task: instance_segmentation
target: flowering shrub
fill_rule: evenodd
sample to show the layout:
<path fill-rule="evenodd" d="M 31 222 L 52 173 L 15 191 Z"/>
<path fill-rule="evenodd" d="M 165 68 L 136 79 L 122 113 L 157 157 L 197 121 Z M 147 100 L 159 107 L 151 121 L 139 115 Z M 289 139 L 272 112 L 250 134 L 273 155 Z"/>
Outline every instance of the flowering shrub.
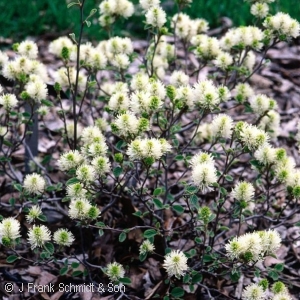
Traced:
<path fill-rule="evenodd" d="M 29 40 L 14 45 L 15 56 L 9 58 L 4 52 L 0 53 L 1 75 L 12 84 L 0 86 L 1 124 L 0 130 L 1 170 L 10 197 L 8 203 L 1 203 L 4 209 L 0 229 L 1 242 L 8 262 L 23 261 L 59 269 L 55 275 L 80 276 L 85 283 L 112 282 L 117 285 L 126 284 L 129 289 L 117 296 L 128 298 L 136 292 L 131 279 L 138 274 L 137 267 L 145 269 L 156 260 L 156 275 L 151 279 L 145 275 L 151 296 L 165 299 L 185 297 L 185 294 L 205 294 L 211 299 L 224 296 L 221 285 L 234 285 L 245 277 L 248 284 L 240 294 L 231 290 L 231 296 L 247 300 L 266 299 L 292 299 L 286 286 L 280 280 L 284 264 L 278 263 L 274 267 L 264 268 L 263 263 L 267 256 L 275 256 L 283 241 L 277 228 L 299 212 L 299 207 L 286 212 L 288 205 L 296 204 L 300 196 L 300 172 L 295 167 L 295 162 L 285 149 L 276 147 L 280 120 L 276 100 L 258 92 L 248 83 L 252 75 L 264 66 L 267 51 L 280 42 L 296 38 L 300 33 L 300 24 L 285 13 L 269 14 L 268 1 L 252 1 L 251 12 L 256 18 L 256 25 L 230 29 L 220 37 L 210 36 L 208 23 L 203 19 L 192 20 L 183 10 L 191 1 L 177 0 L 178 13 L 169 19 L 159 0 L 141 0 L 137 8 L 128 0 L 104 0 L 99 5 L 99 24 L 110 34 L 110 38 L 95 45 L 82 39 L 84 26 L 91 26 L 90 17 L 96 13 L 96 9 L 84 16 L 84 0 L 67 4 L 80 12 L 82 25 L 79 34 L 58 38 L 50 43 L 48 51 L 59 60 L 59 67 L 50 73 L 45 65 L 38 60 L 38 46 Z M 145 25 L 149 38 L 147 46 L 138 54 L 131 38 L 113 36 L 113 24 L 117 18 L 130 18 L 136 9 L 145 15 Z M 36 146 L 31 142 L 39 127 L 45 129 L 56 145 L 51 155 L 35 156 Z M 113 253 L 108 260 L 90 250 L 107 243 L 116 244 L 123 249 L 121 257 Z M 61 127 L 54 131 L 47 127 L 47 117 L 52 114 L 61 120 Z M 25 170 L 15 163 L 15 153 L 25 149 Z M 69 220 L 61 227 L 62 220 L 50 223 L 49 209 Z M 280 191 L 286 199 L 282 207 L 276 204 L 276 194 Z M 200 79 L 201 71 L 208 66 L 214 71 L 204 79 Z M 149 299 L 149 291 L 143 290 L 138 296 Z M 54 95 L 48 91 L 48 82 L 53 81 Z M 238 118 L 236 111 L 244 111 L 243 118 Z M 242 173 L 235 172 L 236 168 L 242 168 Z M 30 253 L 24 255 L 24 246 Z M 299 132 L 295 140 L 300 141 Z"/>

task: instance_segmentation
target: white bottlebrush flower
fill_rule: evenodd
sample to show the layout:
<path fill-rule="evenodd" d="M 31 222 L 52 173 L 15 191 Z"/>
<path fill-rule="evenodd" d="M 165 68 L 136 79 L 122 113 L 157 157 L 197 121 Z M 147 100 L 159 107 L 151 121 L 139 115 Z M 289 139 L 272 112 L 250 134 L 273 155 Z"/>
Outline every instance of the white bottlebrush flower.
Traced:
<path fill-rule="evenodd" d="M 139 252 L 141 255 L 153 252 L 155 250 L 155 246 L 148 240 L 144 240 L 142 244 L 141 244 L 139 248 Z"/>
<path fill-rule="evenodd" d="M 35 173 L 26 175 L 24 180 L 23 185 L 25 191 L 31 194 L 40 194 L 44 192 L 46 184 L 45 180 L 41 175 Z"/>
<path fill-rule="evenodd" d="M 237 237 L 235 237 L 225 245 L 226 253 L 226 254 L 230 259 L 235 260 L 233 259 L 238 259 L 243 252 L 243 247 L 241 243 Z"/>
<path fill-rule="evenodd" d="M 69 49 L 70 52 L 74 45 L 72 41 L 67 37 L 59 37 L 59 38 L 53 41 L 49 44 L 49 52 L 57 56 L 57 57 L 61 57 L 62 53 L 62 50 L 64 47 Z"/>
<path fill-rule="evenodd" d="M 129 106 L 129 99 L 127 93 L 121 92 L 116 92 L 111 96 L 109 101 L 108 104 L 109 109 L 114 110 L 112 111 L 128 110 Z"/>
<path fill-rule="evenodd" d="M 48 92 L 47 85 L 40 79 L 35 76 L 30 76 L 29 82 L 25 85 L 25 90 L 30 97 L 31 98 L 37 102 L 39 102 L 42 100 L 46 99 Z"/>
<path fill-rule="evenodd" d="M 244 144 L 246 146 L 251 150 L 256 150 L 268 142 L 269 138 L 268 134 L 262 130 L 258 129 L 255 125 L 245 124 L 242 129 L 240 133 L 240 138 L 241 140 Z"/>
<path fill-rule="evenodd" d="M 28 57 L 30 59 L 36 59 L 38 55 L 38 49 L 37 44 L 31 41 L 24 41 L 20 43 L 17 48 L 17 51 L 20 55 Z"/>
<path fill-rule="evenodd" d="M 163 83 L 159 80 L 150 79 L 149 84 L 147 88 L 147 90 L 152 96 L 156 96 L 160 99 L 164 99 L 166 96 L 166 89 Z"/>
<path fill-rule="evenodd" d="M 0 96 L 0 105 L 2 105 L 5 110 L 9 111 L 16 107 L 18 103 L 18 101 L 15 95 L 13 94 L 4 94 Z"/>
<path fill-rule="evenodd" d="M 269 255 L 273 254 L 280 248 L 281 244 L 281 238 L 278 232 L 274 230 L 267 230 L 265 231 L 259 231 L 258 233 L 261 239 L 262 249 L 262 250 L 264 253 L 264 255 Z"/>
<path fill-rule="evenodd" d="M 1 51 L 0 52 L 0 68 L 3 68 L 4 64 L 5 66 L 6 64 L 7 63 L 9 59 L 7 54 Z"/>
<path fill-rule="evenodd" d="M 184 86 L 188 85 L 189 81 L 189 76 L 187 75 L 182 71 L 173 71 L 170 78 L 170 84 L 176 87 Z"/>
<path fill-rule="evenodd" d="M 85 128 L 84 128 L 81 134 L 81 139 L 85 145 L 86 145 L 99 142 L 102 143 L 106 142 L 105 141 L 105 138 L 100 129 L 96 126 L 89 126 Z"/>
<path fill-rule="evenodd" d="M 106 157 L 100 156 L 98 156 L 94 158 L 91 163 L 95 170 L 96 174 L 100 176 L 104 176 L 105 174 L 110 172 L 111 168 L 111 165 L 108 158 Z"/>
<path fill-rule="evenodd" d="M 214 86 L 213 82 L 209 80 L 205 80 L 200 82 L 195 85 L 194 84 L 195 104 L 201 108 L 206 109 L 212 110 L 213 109 L 220 103 L 220 98 L 219 96 L 218 89 Z"/>
<path fill-rule="evenodd" d="M 166 255 L 165 256 L 163 266 L 166 270 L 168 274 L 169 277 L 176 276 L 174 277 L 179 278 L 184 275 L 188 268 L 187 262 L 187 258 L 183 252 L 178 250 L 172 250 L 171 252 Z"/>
<path fill-rule="evenodd" d="M 67 186 L 67 195 L 72 199 L 78 199 L 86 197 L 87 191 L 84 187 L 82 183 L 76 182 L 78 183 L 72 184 Z"/>
<path fill-rule="evenodd" d="M 233 58 L 229 53 L 222 51 L 220 51 L 218 55 L 216 57 L 214 61 L 213 60 L 214 65 L 222 70 L 226 70 L 229 66 L 233 64 Z"/>
<path fill-rule="evenodd" d="M 293 298 L 287 293 L 281 293 L 274 295 L 275 296 L 271 299 L 274 300 L 291 300 L 295 299 Z"/>
<path fill-rule="evenodd" d="M 26 216 L 26 219 L 28 223 L 32 223 L 33 222 L 37 219 L 38 219 L 39 216 L 42 215 L 42 211 L 40 207 L 37 205 L 33 205 L 35 206 L 32 206 Z"/>
<path fill-rule="evenodd" d="M 273 163 L 274 163 L 276 155 L 275 153 L 275 149 L 271 146 L 269 144 L 265 144 L 257 149 L 254 154 L 254 156 L 261 164 L 265 165 L 269 165 Z"/>
<path fill-rule="evenodd" d="M 117 1 L 113 0 L 105 0 L 100 3 L 99 8 L 100 14 L 107 15 L 113 15 L 116 11 Z"/>
<path fill-rule="evenodd" d="M 41 105 L 37 110 L 37 111 L 40 116 L 44 117 L 49 114 L 50 110 L 48 106 L 44 105 Z"/>
<path fill-rule="evenodd" d="M 249 202 L 253 200 L 255 190 L 252 184 L 244 181 L 242 182 L 237 183 L 232 191 L 231 195 L 238 201 L 240 201 Z"/>
<path fill-rule="evenodd" d="M 101 27 L 110 27 L 115 21 L 115 17 L 114 17 L 111 15 L 101 15 L 99 18 L 99 23 Z"/>
<path fill-rule="evenodd" d="M 154 6 L 156 7 L 151 7 L 147 12 L 145 16 L 146 16 L 146 23 L 151 26 L 159 28 L 163 27 L 167 20 L 165 11 L 159 6 Z"/>
<path fill-rule="evenodd" d="M 28 241 L 31 245 L 31 249 L 34 249 L 38 247 L 42 247 L 46 244 L 45 243 L 50 241 L 51 239 L 51 235 L 50 231 L 47 227 L 43 225 L 39 226 L 34 225 L 33 228 L 30 229 L 28 233 Z"/>
<path fill-rule="evenodd" d="M 235 88 L 234 92 L 234 96 L 237 101 L 241 103 L 245 102 L 247 100 L 252 96 L 254 95 L 254 91 L 251 86 L 247 83 L 239 83 Z"/>
<path fill-rule="evenodd" d="M 194 166 L 193 166 L 191 175 L 193 184 L 198 187 L 199 187 L 202 192 L 203 193 L 207 192 L 213 189 L 210 187 L 215 183 L 217 182 L 217 176 L 215 167 L 210 163 L 201 163 L 203 164 L 198 164 Z"/>
<path fill-rule="evenodd" d="M 152 7 L 154 7 L 159 6 L 160 2 L 160 0 L 139 0 L 139 3 L 143 10 L 147 11 L 148 10 Z"/>
<path fill-rule="evenodd" d="M 196 167 L 197 165 L 205 163 L 210 164 L 213 166 L 214 166 L 214 160 L 211 154 L 206 152 L 200 152 L 195 155 L 194 155 L 190 161 L 190 163 L 192 167 Z"/>
<path fill-rule="evenodd" d="M 86 164 L 83 164 L 77 168 L 76 171 L 76 176 L 79 180 L 85 182 L 83 183 L 88 183 L 96 179 L 95 178 L 96 173 L 94 167 L 90 165 Z"/>
<path fill-rule="evenodd" d="M 116 126 L 117 132 L 120 136 L 124 136 L 126 137 L 129 135 L 136 135 L 138 132 L 138 127 L 139 123 L 138 119 L 133 113 L 129 112 L 122 114 L 117 116 L 117 117 L 114 123 L 114 126 Z"/>
<path fill-rule="evenodd" d="M 11 217 L 7 218 L 5 218 L 1 221 L 0 226 L 0 243 L 4 241 L 9 245 L 13 241 L 21 236 L 20 233 L 20 222 L 17 220 Z"/>
<path fill-rule="evenodd" d="M 204 60 L 211 60 L 216 59 L 216 58 L 220 53 L 220 48 L 219 41 L 217 38 L 213 37 L 209 37 L 205 35 L 202 36 L 202 40 L 201 42 L 195 50 L 194 52 L 197 57 Z"/>
<path fill-rule="evenodd" d="M 277 112 L 273 110 L 270 110 L 260 121 L 258 125 L 259 128 L 264 130 L 265 131 L 269 134 L 272 139 L 277 138 L 280 132 L 280 114 Z"/>
<path fill-rule="evenodd" d="M 121 54 L 123 53 L 119 54 L 116 54 L 111 60 L 111 64 L 115 67 L 119 69 L 125 70 L 126 69 L 129 67 L 130 63 L 129 57 L 125 54 Z"/>
<path fill-rule="evenodd" d="M 251 72 L 252 72 L 256 61 L 256 56 L 254 52 L 253 51 L 249 51 L 246 56 L 242 63 L 242 67 L 243 66 L 249 70 Z"/>
<path fill-rule="evenodd" d="M 74 123 L 73 119 L 71 122 L 71 120 L 67 120 L 66 123 L 66 133 L 69 139 L 73 140 L 74 138 Z M 83 129 L 81 124 L 77 122 L 77 137 L 80 137 Z"/>
<path fill-rule="evenodd" d="M 269 11 L 269 7 L 267 3 L 264 3 L 258 2 L 251 5 L 251 9 L 250 10 L 251 14 L 260 19 L 265 18 L 267 15 Z"/>
<path fill-rule="evenodd" d="M 248 233 L 243 235 L 239 237 L 239 240 L 242 246 L 242 256 L 241 258 L 248 263 L 254 263 L 258 261 L 262 260 L 264 252 L 259 233 L 255 232 L 251 233 Z"/>
<path fill-rule="evenodd" d="M 224 139 L 227 139 L 231 137 L 233 126 L 233 121 L 231 117 L 227 115 L 223 114 L 218 114 L 220 115 L 215 116 L 212 122 L 211 130 L 212 136 L 216 137 L 216 138 L 220 137 Z"/>
<path fill-rule="evenodd" d="M 84 159 L 82 155 L 80 154 L 78 150 L 72 150 L 70 151 L 65 153 L 61 155 L 59 160 L 58 161 L 58 166 L 61 171 L 67 171 L 71 169 L 71 168 L 75 168 L 79 166 L 83 161 Z"/>
<path fill-rule="evenodd" d="M 175 100 L 180 101 L 182 101 L 183 104 L 187 105 L 189 109 L 193 109 L 194 107 L 195 96 L 193 90 L 190 86 L 180 86 L 180 87 L 176 89 L 176 93 Z"/>
<path fill-rule="evenodd" d="M 299 36 L 300 32 L 300 25 L 298 21 L 294 19 L 293 19 L 287 14 L 282 12 L 278 12 L 277 14 L 266 18 L 263 24 L 264 27 L 270 30 L 276 35 L 284 35 L 288 37 L 291 37 L 296 38 Z"/>
<path fill-rule="evenodd" d="M 54 242 L 60 246 L 65 246 L 69 247 L 74 241 L 75 239 L 72 233 L 66 229 L 59 229 L 54 233 L 53 238 Z"/>
<path fill-rule="evenodd" d="M 275 100 L 270 98 L 263 94 L 259 94 L 250 98 L 249 103 L 250 101 L 250 105 L 254 113 L 260 116 L 264 115 L 267 112 L 277 107 L 277 104 Z"/>
<path fill-rule="evenodd" d="M 76 199 L 71 201 L 68 214 L 69 214 L 70 218 L 75 219 L 83 220 L 88 218 L 88 213 L 90 209 L 92 206 L 88 200 L 84 198 L 80 199 Z"/>
<path fill-rule="evenodd" d="M 123 266 L 120 264 L 116 262 L 112 262 L 114 263 L 111 263 L 106 266 L 106 270 L 105 272 L 106 274 L 112 282 L 116 282 L 117 281 L 121 278 L 123 278 L 125 274 L 125 270 Z"/>
<path fill-rule="evenodd" d="M 249 285 L 243 290 L 242 297 L 243 300 L 264 300 L 268 297 L 267 296 L 262 286 L 260 286 L 257 284 L 252 284 L 250 285 Z"/>
<path fill-rule="evenodd" d="M 89 145 L 87 146 L 89 147 L 84 148 L 86 151 L 86 155 L 89 156 L 93 157 L 101 155 L 100 156 L 106 155 L 108 148 L 105 142 L 103 141 L 98 141 L 100 142 L 95 142 Z"/>
<path fill-rule="evenodd" d="M 131 84 L 131 89 L 134 91 L 141 91 L 146 90 L 147 87 L 149 83 L 149 76 L 145 73 L 138 73 L 134 74 L 131 80 L 130 86 Z"/>
<path fill-rule="evenodd" d="M 121 16 L 125 18 L 128 18 L 132 16 L 134 12 L 134 7 L 133 3 L 127 0 L 117 0 L 117 6 L 116 4 L 115 14 Z"/>

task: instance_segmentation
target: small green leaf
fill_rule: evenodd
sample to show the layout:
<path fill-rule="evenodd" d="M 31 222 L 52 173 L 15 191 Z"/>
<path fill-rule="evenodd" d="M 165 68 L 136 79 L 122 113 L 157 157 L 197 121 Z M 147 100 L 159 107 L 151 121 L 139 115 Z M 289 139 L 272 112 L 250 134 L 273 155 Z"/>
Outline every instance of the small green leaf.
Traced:
<path fill-rule="evenodd" d="M 173 205 L 172 207 L 174 211 L 175 211 L 179 214 L 182 214 L 184 212 L 184 208 L 180 205 Z"/>
<path fill-rule="evenodd" d="M 182 155 L 177 155 L 176 157 L 175 155 L 175 160 L 180 161 L 184 159 L 184 156 Z"/>
<path fill-rule="evenodd" d="M 163 191 L 163 189 L 161 188 L 156 188 L 153 193 L 154 196 L 159 196 Z"/>
<path fill-rule="evenodd" d="M 48 100 L 41 100 L 41 103 L 46 106 L 49 107 L 50 107 L 54 106 L 52 102 Z"/>
<path fill-rule="evenodd" d="M 81 275 L 84 273 L 80 270 L 74 270 L 76 271 L 72 272 L 72 276 L 76 277 Z"/>
<path fill-rule="evenodd" d="M 131 282 L 130 278 L 126 277 L 122 277 L 124 278 L 120 278 L 119 281 L 120 282 L 124 284 L 129 284 L 127 285 L 131 284 Z"/>
<path fill-rule="evenodd" d="M 270 277 L 275 281 L 277 281 L 279 277 L 279 275 L 275 270 L 271 270 L 268 272 L 268 276 Z"/>
<path fill-rule="evenodd" d="M 199 207 L 199 200 L 197 196 L 196 195 L 192 195 L 189 199 L 189 204 L 190 202 L 191 207 L 198 209 L 199 209 L 200 205 Z"/>
<path fill-rule="evenodd" d="M 126 147 L 126 142 L 122 140 L 121 140 L 119 141 L 118 141 L 116 145 L 116 149 L 121 150 L 125 145 Z"/>
<path fill-rule="evenodd" d="M 14 187 L 17 191 L 22 192 L 23 187 L 22 186 L 21 184 L 14 184 Z"/>
<path fill-rule="evenodd" d="M 155 199 L 154 197 L 153 202 L 157 208 L 162 209 L 164 206 L 161 200 L 160 200 L 156 198 Z"/>
<path fill-rule="evenodd" d="M 195 283 L 201 282 L 201 281 L 203 277 L 201 273 L 199 273 L 195 274 L 192 278 L 192 282 L 191 280 L 192 284 L 197 284 Z"/>
<path fill-rule="evenodd" d="M 38 216 L 38 219 L 43 222 L 47 222 L 47 217 L 44 215 L 42 214 Z"/>
<path fill-rule="evenodd" d="M 143 235 L 145 239 L 146 238 L 148 239 L 154 237 L 156 234 L 157 236 L 157 231 L 153 229 L 149 229 L 145 230 L 145 231 Z"/>
<path fill-rule="evenodd" d="M 277 263 L 274 267 L 275 270 L 281 272 L 284 270 L 284 264 L 280 263 L 278 265 Z"/>
<path fill-rule="evenodd" d="M 126 240 L 127 236 L 125 232 L 122 232 L 119 236 L 119 242 L 124 242 Z"/>
<path fill-rule="evenodd" d="M 106 227 L 105 223 L 101 222 L 98 222 L 94 225 L 100 227 L 102 227 L 100 228 Z"/>
<path fill-rule="evenodd" d="M 143 253 L 139 255 L 139 259 L 142 263 L 147 257 L 147 253 Z"/>
<path fill-rule="evenodd" d="M 65 266 L 61 268 L 59 272 L 60 275 L 62 276 L 67 274 L 68 270 L 68 266 Z"/>
<path fill-rule="evenodd" d="M 51 254 L 55 253 L 54 252 L 54 245 L 52 243 L 48 242 L 47 243 L 46 242 L 44 246 L 45 250 L 46 250 Z"/>
<path fill-rule="evenodd" d="M 66 183 L 67 186 L 77 183 L 81 182 L 80 181 L 78 178 L 74 177 L 74 178 L 69 179 Z"/>
<path fill-rule="evenodd" d="M 230 182 L 234 181 L 233 180 L 233 177 L 230 175 L 225 175 L 225 179 Z"/>
<path fill-rule="evenodd" d="M 76 262 L 73 262 L 71 265 L 72 268 L 75 269 L 79 267 L 80 263 Z"/>
<path fill-rule="evenodd" d="M 98 229 L 100 230 L 98 232 L 99 236 L 103 236 L 104 232 L 102 229 Z"/>
<path fill-rule="evenodd" d="M 9 200 L 9 204 L 12 206 L 14 206 L 16 201 L 15 198 L 10 198 Z"/>
<path fill-rule="evenodd" d="M 15 255 L 11 255 L 9 256 L 8 256 L 6 260 L 8 264 L 9 263 L 12 263 L 16 261 L 18 258 L 19 260 L 19 257 Z"/>
<path fill-rule="evenodd" d="M 179 287 L 176 287 L 172 289 L 171 294 L 174 298 L 178 298 L 183 297 L 185 292 L 184 291 L 183 289 Z"/>
<path fill-rule="evenodd" d="M 123 171 L 123 169 L 119 166 L 118 166 L 113 169 L 113 173 L 115 177 L 119 177 Z"/>

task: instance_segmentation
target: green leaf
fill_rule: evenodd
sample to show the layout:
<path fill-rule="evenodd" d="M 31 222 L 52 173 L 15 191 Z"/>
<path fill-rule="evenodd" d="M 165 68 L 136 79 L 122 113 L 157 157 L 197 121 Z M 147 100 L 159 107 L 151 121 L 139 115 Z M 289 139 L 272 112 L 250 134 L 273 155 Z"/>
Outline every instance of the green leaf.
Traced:
<path fill-rule="evenodd" d="M 74 177 L 74 178 L 69 179 L 66 183 L 67 186 L 77 183 L 81 182 L 80 181 L 78 178 Z"/>
<path fill-rule="evenodd" d="M 224 196 L 226 196 L 228 194 L 227 190 L 223 187 L 220 187 L 220 193 Z"/>
<path fill-rule="evenodd" d="M 277 281 L 279 277 L 279 275 L 275 270 L 271 270 L 268 272 L 268 276 L 270 277 L 275 281 Z"/>
<path fill-rule="evenodd" d="M 6 139 L 4 139 L 3 142 L 3 144 L 9 147 L 12 147 L 13 145 L 11 142 Z"/>
<path fill-rule="evenodd" d="M 12 206 L 14 206 L 16 201 L 15 198 L 10 198 L 9 200 L 9 204 Z"/>
<path fill-rule="evenodd" d="M 213 261 L 213 257 L 212 256 L 208 254 L 204 254 L 203 257 L 203 261 L 205 262 L 209 262 Z"/>
<path fill-rule="evenodd" d="M 161 200 L 160 200 L 156 198 L 155 199 L 154 197 L 153 202 L 157 208 L 162 209 L 164 206 Z"/>
<path fill-rule="evenodd" d="M 84 273 L 80 270 L 74 270 L 76 271 L 72 272 L 72 276 L 76 277 L 81 275 Z"/>
<path fill-rule="evenodd" d="M 54 106 L 52 102 L 48 100 L 41 100 L 41 103 L 46 106 L 49 107 L 50 107 Z"/>
<path fill-rule="evenodd" d="M 51 254 L 55 253 L 54 252 L 54 245 L 52 243 L 48 242 L 47 243 L 46 242 L 44 246 L 45 250 L 46 250 Z"/>
<path fill-rule="evenodd" d="M 230 175 L 225 175 L 225 179 L 230 182 L 234 181 L 233 180 L 233 177 Z"/>
<path fill-rule="evenodd" d="M 97 222 L 95 225 L 102 228 L 107 226 L 104 224 L 106 223 L 101 222 Z"/>
<path fill-rule="evenodd" d="M 193 194 L 198 192 L 199 189 L 197 187 L 193 186 L 186 186 L 185 188 L 185 192 L 189 194 Z"/>
<path fill-rule="evenodd" d="M 284 270 L 284 264 L 280 263 L 278 265 L 277 263 L 274 267 L 275 270 L 281 272 Z"/>
<path fill-rule="evenodd" d="M 62 276 L 67 274 L 68 270 L 68 266 L 65 266 L 61 268 L 59 272 L 60 275 Z"/>
<path fill-rule="evenodd" d="M 182 214 L 184 212 L 184 208 L 180 205 L 173 205 L 172 207 L 174 211 L 175 211 L 179 214 Z"/>
<path fill-rule="evenodd" d="M 75 269 L 79 267 L 80 265 L 81 264 L 77 262 L 73 262 L 71 265 L 72 268 Z"/>
<path fill-rule="evenodd" d="M 22 190 L 23 188 L 21 184 L 15 184 L 13 185 L 16 190 L 20 192 L 22 192 Z"/>
<path fill-rule="evenodd" d="M 203 277 L 201 273 L 199 273 L 195 274 L 192 278 L 192 282 L 191 280 L 192 284 L 197 284 L 195 283 L 201 282 L 201 281 Z"/>
<path fill-rule="evenodd" d="M 119 242 L 124 242 L 126 240 L 127 236 L 125 232 L 122 232 L 119 236 Z"/>
<path fill-rule="evenodd" d="M 199 204 L 199 200 L 197 196 L 196 195 L 192 195 L 189 199 L 189 204 L 190 202 L 191 207 L 198 209 L 200 208 Z"/>
<path fill-rule="evenodd" d="M 142 263 L 147 257 L 147 253 L 144 253 L 139 255 L 139 259 Z"/>
<path fill-rule="evenodd" d="M 171 294 L 174 298 L 178 298 L 183 297 L 185 292 L 184 291 L 183 289 L 179 287 L 176 287 L 172 289 Z"/>
<path fill-rule="evenodd" d="M 118 166 L 113 169 L 113 173 L 115 177 L 119 177 L 123 171 L 123 169 L 119 166 Z"/>
<path fill-rule="evenodd" d="M 74 5 L 78 5 L 78 2 L 72 2 L 68 4 L 67 7 L 68 8 L 72 7 Z"/>
<path fill-rule="evenodd" d="M 43 222 L 47 222 L 47 217 L 44 215 L 42 214 L 38 216 L 38 219 Z"/>
<path fill-rule="evenodd" d="M 156 188 L 153 193 L 154 196 L 159 196 L 163 191 L 163 189 L 161 188 Z"/>
<path fill-rule="evenodd" d="M 180 161 L 184 159 L 184 156 L 182 155 L 177 155 L 176 157 L 175 155 L 175 160 Z"/>
<path fill-rule="evenodd" d="M 129 284 L 127 285 L 131 284 L 131 282 L 130 278 L 126 277 L 122 277 L 124 278 L 120 278 L 119 281 L 120 282 L 124 284 Z"/>
<path fill-rule="evenodd" d="M 19 260 L 19 257 L 15 255 L 11 255 L 9 256 L 8 256 L 6 260 L 8 264 L 9 263 L 12 263 L 16 261 L 18 258 Z"/>
<path fill-rule="evenodd" d="M 104 235 L 104 231 L 101 229 L 100 228 L 98 232 L 99 236 L 103 236 Z"/>
<path fill-rule="evenodd" d="M 134 213 L 131 214 L 137 217 L 141 217 L 142 216 L 142 212 L 141 211 L 137 211 Z"/>
<path fill-rule="evenodd" d="M 117 142 L 116 147 L 119 151 L 120 150 L 125 146 L 126 146 L 126 142 L 122 140 L 121 140 Z"/>
<path fill-rule="evenodd" d="M 145 239 L 146 238 L 148 239 L 154 237 L 156 234 L 157 236 L 157 231 L 153 229 L 149 229 L 145 230 L 145 231 L 143 235 Z"/>

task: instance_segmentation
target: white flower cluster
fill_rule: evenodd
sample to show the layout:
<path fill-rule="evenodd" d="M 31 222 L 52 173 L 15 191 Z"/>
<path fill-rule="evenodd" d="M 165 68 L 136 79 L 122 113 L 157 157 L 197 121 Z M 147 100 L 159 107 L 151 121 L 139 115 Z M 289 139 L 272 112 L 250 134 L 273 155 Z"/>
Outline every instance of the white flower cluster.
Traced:
<path fill-rule="evenodd" d="M 38 195 L 43 193 L 45 189 L 46 184 L 45 180 L 41 175 L 35 173 L 26 175 L 24 180 L 23 185 L 25 191 L 31 194 L 36 194 Z"/>
<path fill-rule="evenodd" d="M 116 282 L 121 278 L 123 278 L 125 274 L 125 270 L 123 266 L 119 263 L 115 262 L 108 264 L 105 269 L 105 272 L 106 274 L 112 282 Z"/>
<path fill-rule="evenodd" d="M 221 51 L 220 48 L 219 40 L 218 39 L 214 37 L 210 37 L 206 35 L 202 34 L 203 35 L 198 35 L 191 39 L 193 40 L 191 41 L 194 46 L 197 46 L 194 52 L 196 56 L 204 60 L 211 60 L 215 59 L 219 62 L 220 62 L 220 58 L 217 60 L 218 55 L 223 54 L 224 56 L 224 52 Z M 226 64 L 226 60 L 232 58 L 229 54 L 225 54 L 227 55 L 227 58 L 223 57 L 223 60 Z"/>
<path fill-rule="evenodd" d="M 293 37 L 291 38 L 297 38 L 300 34 L 300 25 L 298 21 L 294 19 L 291 18 L 288 14 L 280 12 L 279 11 L 276 15 L 272 16 L 266 18 L 263 24 L 265 28 L 269 30 L 271 34 L 271 35 L 279 37 L 283 35 L 287 38 Z"/>
<path fill-rule="evenodd" d="M 233 129 L 233 121 L 231 117 L 225 114 L 219 114 L 215 116 L 211 124 L 211 133 L 213 137 L 217 138 L 228 139 L 231 137 Z"/>
<path fill-rule="evenodd" d="M 260 19 L 265 18 L 267 15 L 269 11 L 269 7 L 267 3 L 259 2 L 252 4 L 250 10 L 251 14 Z"/>
<path fill-rule="evenodd" d="M 146 160 L 150 159 L 151 160 L 150 164 L 154 162 L 155 160 L 159 160 L 162 156 L 168 152 L 170 152 L 172 147 L 171 146 L 165 139 L 159 139 L 153 138 L 149 139 L 148 138 L 144 139 L 136 139 L 132 141 L 128 147 L 127 152 L 126 152 L 130 159 L 133 160 Z"/>
<path fill-rule="evenodd" d="M 16 242 L 14 241 L 21 236 L 20 233 L 20 222 L 17 220 L 11 217 L 7 218 L 5 218 L 1 221 L 0 226 L 0 243 L 1 243 L 5 246 L 9 246 L 7 247 L 14 246 L 12 245 Z"/>
<path fill-rule="evenodd" d="M 202 19 L 197 19 L 193 20 L 187 15 L 183 13 L 180 13 L 173 16 L 171 25 L 175 30 L 175 34 L 181 39 L 188 41 L 194 38 L 196 35 L 207 32 L 209 28 L 208 23 L 206 20 Z"/>
<path fill-rule="evenodd" d="M 252 108 L 253 112 L 259 116 L 265 115 L 267 112 L 276 108 L 277 108 L 277 104 L 275 100 L 271 98 L 270 98 L 263 94 L 259 94 L 259 95 L 252 96 L 249 101 L 250 103 L 250 107 Z"/>
<path fill-rule="evenodd" d="M 188 269 L 187 260 L 187 258 L 183 252 L 178 250 L 172 250 L 171 252 L 166 255 L 165 256 L 163 266 L 166 270 L 168 274 L 169 277 L 176 276 L 174 277 L 179 278 L 185 274 Z"/>
<path fill-rule="evenodd" d="M 272 300 L 292 300 L 293 298 L 291 297 L 287 288 L 282 282 L 278 281 L 274 283 L 270 289 L 269 289 L 267 285 L 265 286 L 263 282 L 266 281 L 266 279 L 262 280 L 258 283 L 254 283 L 247 286 L 243 291 L 242 296 L 242 300 L 263 300 L 267 299 Z"/>
<path fill-rule="evenodd" d="M 115 21 L 116 17 L 121 17 L 128 18 L 132 16 L 134 12 L 134 6 L 130 1 L 126 0 L 105 0 L 101 2 L 99 6 L 100 14 L 99 22 L 102 27 L 109 27 Z"/>
<path fill-rule="evenodd" d="M 241 260 L 249 264 L 255 263 L 262 260 L 267 256 L 275 253 L 279 248 L 281 244 L 281 240 L 280 236 L 278 232 L 274 230 L 270 230 L 266 231 L 260 231 L 246 234 L 235 238 L 225 245 L 227 256 L 234 260 L 234 259 Z"/>
<path fill-rule="evenodd" d="M 192 176 L 191 174 L 193 184 L 198 187 L 199 187 L 202 193 L 208 192 L 208 191 L 212 190 L 211 186 L 215 183 L 217 182 L 217 172 L 214 163 L 213 157 L 209 154 L 204 152 L 201 152 L 197 154 L 191 159 L 190 163 L 192 167 Z"/>

